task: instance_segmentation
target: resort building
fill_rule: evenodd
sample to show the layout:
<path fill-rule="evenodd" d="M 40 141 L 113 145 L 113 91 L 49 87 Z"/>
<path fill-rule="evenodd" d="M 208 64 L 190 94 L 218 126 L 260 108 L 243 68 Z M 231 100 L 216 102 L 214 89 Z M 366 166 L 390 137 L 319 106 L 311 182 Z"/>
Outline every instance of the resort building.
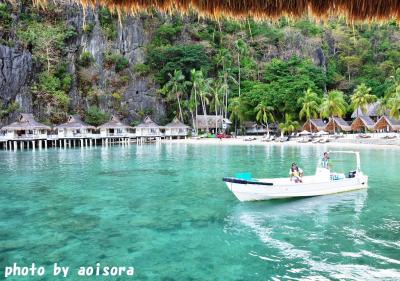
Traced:
<path fill-rule="evenodd" d="M 351 131 L 351 125 L 349 124 L 343 119 L 339 117 L 333 117 L 329 119 L 329 121 L 326 126 L 325 131 L 332 133 L 341 132 L 347 132 Z"/>
<path fill-rule="evenodd" d="M 91 135 L 94 131 L 97 128 L 95 127 L 84 123 L 79 116 L 75 115 L 71 115 L 66 123 L 59 125 L 53 128 L 56 130 L 58 138 L 86 138 L 91 137 Z"/>
<path fill-rule="evenodd" d="M 206 115 L 208 116 L 202 115 L 197 115 L 196 122 L 195 122 L 197 130 L 205 132 L 207 129 L 207 123 L 209 132 L 216 133 L 229 129 L 229 128 L 232 124 L 232 123 L 229 119 L 222 117 L 224 116 Z"/>
<path fill-rule="evenodd" d="M 42 149 L 42 143 L 47 148 L 47 144 L 48 132 L 52 129 L 48 126 L 40 123 L 34 120 L 33 114 L 24 113 L 19 116 L 16 122 L 2 128 L 0 129 L 3 133 L 3 140 L 5 140 L 6 149 L 17 149 L 18 147 L 22 149 L 27 148 L 34 148 L 37 146 Z"/>
<path fill-rule="evenodd" d="M 256 123 L 256 122 L 251 121 L 247 121 L 246 123 L 245 121 L 243 125 L 246 133 L 246 135 L 251 135 L 266 134 L 267 132 L 267 131 L 266 127 Z"/>
<path fill-rule="evenodd" d="M 381 109 L 381 105 L 379 101 L 376 102 L 368 105 L 367 104 L 365 112 L 363 113 L 360 107 L 352 113 L 351 117 L 352 119 L 356 119 L 358 117 L 363 116 L 370 117 L 371 119 L 376 121 L 382 114 Z"/>
<path fill-rule="evenodd" d="M 136 137 L 139 138 L 159 138 L 163 135 L 161 131 L 162 127 L 157 124 L 148 116 L 143 120 L 143 122 L 133 128 L 137 129 L 136 130 Z"/>
<path fill-rule="evenodd" d="M 190 127 L 181 122 L 177 117 L 175 117 L 172 122 L 164 126 L 165 132 L 165 137 L 168 138 L 172 139 L 174 138 L 178 138 L 178 139 L 182 137 L 185 138 L 187 137 L 189 133 Z"/>
<path fill-rule="evenodd" d="M 326 126 L 326 123 L 321 119 L 311 119 L 305 123 L 302 128 L 302 129 L 313 133 L 325 130 Z"/>
<path fill-rule="evenodd" d="M 375 123 L 370 117 L 366 116 L 359 116 L 352 122 L 351 126 L 351 130 L 355 132 L 359 132 L 374 131 L 375 129 Z"/>
<path fill-rule="evenodd" d="M 397 120 L 393 118 L 387 117 L 389 116 L 383 115 L 376 123 L 374 129 L 378 132 L 396 132 L 394 131 L 400 132 L 400 120 Z"/>
<path fill-rule="evenodd" d="M 129 143 L 130 138 L 134 137 L 134 128 L 121 122 L 117 116 L 113 115 L 107 123 L 103 124 L 97 128 L 100 132 L 99 136 L 101 140 L 101 145 L 107 145 L 110 143 Z"/>

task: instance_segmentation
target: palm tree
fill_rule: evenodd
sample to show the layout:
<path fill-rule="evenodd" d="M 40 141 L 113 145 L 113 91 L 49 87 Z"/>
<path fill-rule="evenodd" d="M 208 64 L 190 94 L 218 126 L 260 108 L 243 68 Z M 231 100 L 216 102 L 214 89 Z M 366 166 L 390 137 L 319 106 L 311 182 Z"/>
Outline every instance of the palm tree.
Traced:
<path fill-rule="evenodd" d="M 219 79 L 214 81 L 212 89 L 213 100 L 212 103 L 214 107 L 215 115 L 215 131 L 216 135 L 218 131 L 218 112 L 219 108 L 221 105 L 221 95 L 223 95 L 223 81 L 222 81 Z M 222 110 L 223 112 L 223 108 L 222 106 Z M 220 115 L 223 116 L 223 114 Z"/>
<path fill-rule="evenodd" d="M 235 46 L 237 50 L 238 64 L 238 84 L 239 98 L 241 94 L 241 57 L 245 55 L 247 52 L 247 46 L 245 42 L 241 39 L 239 39 L 238 41 L 237 39 Z"/>
<path fill-rule="evenodd" d="M 297 121 L 293 121 L 291 116 L 289 114 L 285 114 L 285 121 L 284 123 L 280 123 L 279 125 L 280 131 L 281 129 L 282 137 L 285 133 L 289 133 L 293 132 L 299 128 L 299 124 Z"/>
<path fill-rule="evenodd" d="M 377 100 L 377 96 L 370 94 L 371 90 L 373 90 L 369 87 L 367 87 L 364 83 L 360 83 L 354 91 L 352 96 L 351 97 L 351 105 L 354 110 L 356 110 L 357 118 L 358 116 L 358 108 L 360 108 L 362 113 L 365 114 L 367 110 L 367 106 Z"/>
<path fill-rule="evenodd" d="M 264 100 L 260 102 L 255 109 L 256 113 L 257 111 L 256 120 L 259 122 L 263 125 L 265 126 L 266 124 L 267 132 L 268 137 L 269 135 L 269 126 L 268 122 L 274 122 L 275 120 L 273 112 L 274 112 L 274 108 L 272 106 L 268 105 L 266 101 Z"/>
<path fill-rule="evenodd" d="M 333 119 L 333 117 L 342 117 L 346 114 L 347 108 L 348 105 L 344 99 L 344 95 L 342 91 L 336 90 L 331 90 L 333 91 L 329 91 L 327 96 L 325 96 L 322 102 L 320 116 L 323 118 L 329 118 Z M 334 126 L 334 133 L 335 131 L 335 124 Z"/>
<path fill-rule="evenodd" d="M 298 104 L 302 105 L 302 109 L 299 113 L 299 118 L 301 119 L 305 117 L 307 122 L 309 122 L 310 128 L 310 133 L 312 130 L 312 128 L 310 120 L 313 118 L 317 118 L 320 108 L 320 100 L 316 93 L 310 88 L 304 92 L 304 96 L 299 98 L 298 100 Z"/>
<path fill-rule="evenodd" d="M 386 107 L 386 108 L 390 110 L 390 115 L 391 117 L 399 119 L 400 117 L 400 68 L 396 70 L 396 75 L 390 78 L 394 80 L 394 84 L 389 88 L 387 93 L 384 98 L 384 103 Z"/>
<path fill-rule="evenodd" d="M 192 68 L 191 73 L 192 89 L 192 93 L 191 98 L 193 97 L 195 108 L 195 118 L 197 121 L 198 105 L 197 97 L 199 90 L 201 84 L 204 79 L 202 71 L 198 71 Z M 196 134 L 198 134 L 197 125 L 195 129 Z"/>
<path fill-rule="evenodd" d="M 187 83 L 185 80 L 185 76 L 183 75 L 181 70 L 175 70 L 173 76 L 170 72 L 169 74 L 168 72 L 169 80 L 163 87 L 160 91 L 164 94 L 168 96 L 166 97 L 170 100 L 176 99 L 178 103 L 179 113 L 179 117 L 180 121 L 183 121 L 183 116 L 181 102 L 180 100 L 182 95 L 185 93 L 187 87 Z"/>
<path fill-rule="evenodd" d="M 238 119 L 240 121 L 242 116 L 241 115 L 241 104 L 240 99 L 239 97 L 235 97 L 233 98 L 232 98 L 229 105 L 229 109 L 231 113 L 231 119 L 234 119 L 235 121 L 235 135 L 237 131 L 237 123 Z"/>

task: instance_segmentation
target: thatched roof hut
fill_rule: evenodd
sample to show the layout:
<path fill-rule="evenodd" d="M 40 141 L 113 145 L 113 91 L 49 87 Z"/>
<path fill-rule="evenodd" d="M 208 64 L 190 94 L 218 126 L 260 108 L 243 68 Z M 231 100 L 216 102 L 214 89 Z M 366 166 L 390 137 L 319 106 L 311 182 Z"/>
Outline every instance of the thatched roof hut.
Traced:
<path fill-rule="evenodd" d="M 228 119 L 222 117 L 224 116 L 218 115 L 220 116 L 211 115 L 207 115 L 207 119 L 205 115 L 197 115 L 196 122 L 196 128 L 200 130 L 204 130 L 207 129 L 207 122 L 208 124 L 208 128 L 211 129 L 215 129 L 216 125 L 216 123 L 218 128 L 222 128 L 225 126 L 223 125 L 228 126 L 232 124 L 232 122 Z"/>
<path fill-rule="evenodd" d="M 363 130 L 374 131 L 375 122 L 369 117 L 367 116 L 360 116 L 354 120 L 351 125 L 351 130 L 354 131 L 361 131 Z"/>
<path fill-rule="evenodd" d="M 190 127 L 181 122 L 176 116 L 171 122 L 164 126 L 166 128 L 175 128 L 179 129 L 181 128 L 185 129 L 190 128 Z"/>
<path fill-rule="evenodd" d="M 67 122 L 63 124 L 61 124 L 55 127 L 55 129 L 82 129 L 93 130 L 97 128 L 93 126 L 85 123 L 84 123 L 78 115 L 70 115 Z"/>
<path fill-rule="evenodd" d="M 2 131 L 11 131 L 30 130 L 50 130 L 52 129 L 48 126 L 40 123 L 35 120 L 33 114 L 21 113 L 17 120 L 17 121 L 7 126 L 1 128 Z"/>
<path fill-rule="evenodd" d="M 351 125 L 349 124 L 343 119 L 339 117 L 332 117 L 327 124 L 325 130 L 329 132 L 342 131 L 347 131 L 345 132 L 351 131 Z"/>
<path fill-rule="evenodd" d="M 106 123 L 99 126 L 98 129 L 131 129 L 134 128 L 130 126 L 123 123 L 119 120 L 119 118 L 114 115 L 113 115 L 110 120 Z"/>
<path fill-rule="evenodd" d="M 354 119 L 360 116 L 376 117 L 382 115 L 380 114 L 381 110 L 380 109 L 381 105 L 379 101 L 374 103 L 373 103 L 366 106 L 366 110 L 363 113 L 360 107 L 353 111 L 351 118 Z"/>
<path fill-rule="evenodd" d="M 378 131 L 380 130 L 393 131 L 400 131 L 400 120 L 397 120 L 384 115 L 377 121 L 374 128 Z"/>
<path fill-rule="evenodd" d="M 179 11 L 183 13 L 188 13 L 190 9 L 197 11 L 200 15 L 213 18 L 228 17 L 232 18 L 245 19 L 249 17 L 262 20 L 276 19 L 283 16 L 296 17 L 300 17 L 309 14 L 314 17 L 319 18 L 325 18 L 329 15 L 345 15 L 350 21 L 361 20 L 386 20 L 394 18 L 400 20 L 400 1 L 394 0 L 296 0 L 289 1 L 287 0 L 276 0 L 272 1 L 262 0 L 206 0 L 202 1 L 196 0 L 150 0 L 146 1 L 140 0 L 77 0 L 85 6 L 98 4 L 107 6 L 111 9 L 120 12 L 134 13 L 151 10 L 153 8 L 166 12 Z M 45 3 L 49 0 L 35 0 L 36 3 Z"/>
<path fill-rule="evenodd" d="M 305 123 L 302 128 L 302 129 L 310 132 L 311 129 L 311 132 L 317 132 L 325 130 L 326 126 L 325 122 L 321 119 L 311 119 Z"/>
<path fill-rule="evenodd" d="M 136 126 L 134 127 L 137 128 L 160 128 L 160 126 L 153 121 L 148 115 L 143 121 L 143 122 Z"/>

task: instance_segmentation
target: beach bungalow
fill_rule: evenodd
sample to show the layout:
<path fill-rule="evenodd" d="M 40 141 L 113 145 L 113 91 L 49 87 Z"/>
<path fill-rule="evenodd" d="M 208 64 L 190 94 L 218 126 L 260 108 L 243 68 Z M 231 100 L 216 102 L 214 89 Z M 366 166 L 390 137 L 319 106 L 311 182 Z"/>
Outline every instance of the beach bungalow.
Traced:
<path fill-rule="evenodd" d="M 220 132 L 223 130 L 227 130 L 231 126 L 232 122 L 228 119 L 220 115 L 219 116 L 211 115 L 207 115 L 207 117 L 204 115 L 197 115 L 196 122 L 195 122 L 197 130 L 205 132 L 207 129 L 207 123 L 209 132 L 216 133 Z M 217 129 L 217 132 L 214 131 Z"/>
<path fill-rule="evenodd" d="M 326 126 L 326 123 L 321 119 L 311 119 L 305 123 L 302 128 L 302 130 L 305 130 L 311 132 L 317 132 L 325 130 Z"/>
<path fill-rule="evenodd" d="M 143 122 L 133 128 L 137 129 L 136 130 L 136 136 L 139 138 L 156 137 L 160 137 L 163 135 L 161 131 L 162 127 L 157 124 L 148 116 L 143 120 Z"/>
<path fill-rule="evenodd" d="M 329 121 L 326 126 L 325 131 L 332 133 L 339 132 L 347 132 L 351 131 L 351 125 L 349 124 L 343 119 L 339 117 L 331 117 Z"/>
<path fill-rule="evenodd" d="M 67 122 L 63 124 L 61 124 L 53 128 L 57 131 L 57 134 L 58 138 L 85 138 L 90 137 L 90 136 L 96 128 L 96 127 L 84 123 L 78 115 L 70 115 Z"/>
<path fill-rule="evenodd" d="M 127 138 L 131 137 L 134 132 L 134 128 L 121 122 L 118 117 L 117 118 L 114 114 L 108 122 L 97 127 L 100 131 L 100 137 L 103 138 Z"/>
<path fill-rule="evenodd" d="M 375 129 L 375 123 L 370 117 L 366 116 L 359 116 L 352 122 L 351 126 L 351 130 L 355 132 L 368 131 L 374 131 Z"/>
<path fill-rule="evenodd" d="M 361 108 L 359 108 L 352 113 L 351 117 L 352 119 L 356 119 L 357 117 L 362 116 L 370 117 L 371 119 L 376 121 L 383 113 L 381 111 L 381 103 L 378 101 L 376 102 L 368 105 L 367 104 L 365 113 L 362 112 Z"/>
<path fill-rule="evenodd" d="M 387 117 L 389 116 L 383 115 L 376 123 L 374 129 L 379 132 L 393 132 L 395 131 L 400 132 L 400 120 L 397 120 L 393 118 Z"/>
<path fill-rule="evenodd" d="M 19 146 L 22 150 L 26 146 L 28 149 L 30 146 L 35 149 L 36 145 L 37 140 L 40 149 L 42 146 L 42 140 L 47 148 L 47 142 L 48 132 L 52 129 L 48 126 L 40 123 L 35 120 L 33 114 L 24 113 L 19 115 L 17 121 L 7 126 L 0 128 L 4 135 L 3 137 L 6 141 L 6 148 L 10 148 L 17 149 Z"/>
<path fill-rule="evenodd" d="M 246 135 L 251 135 L 266 134 L 267 132 L 267 131 L 266 127 L 256 123 L 256 122 L 251 121 L 247 121 L 246 123 L 245 121 L 243 125 L 246 133 Z"/>
<path fill-rule="evenodd" d="M 181 122 L 177 117 L 175 117 L 172 122 L 171 122 L 164 126 L 165 130 L 165 137 L 169 137 L 170 139 L 174 138 L 178 138 L 178 139 L 182 137 L 186 138 L 188 136 L 190 127 Z"/>

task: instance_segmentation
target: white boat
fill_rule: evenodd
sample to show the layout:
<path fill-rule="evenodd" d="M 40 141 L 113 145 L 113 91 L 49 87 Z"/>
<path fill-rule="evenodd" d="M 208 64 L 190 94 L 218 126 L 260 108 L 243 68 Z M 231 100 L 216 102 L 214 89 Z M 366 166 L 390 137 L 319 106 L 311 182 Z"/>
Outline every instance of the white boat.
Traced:
<path fill-rule="evenodd" d="M 357 166 L 355 170 L 350 172 L 346 175 L 342 173 L 335 173 L 318 165 L 315 175 L 302 177 L 302 183 L 297 183 L 291 180 L 289 177 L 285 178 L 258 179 L 228 178 L 223 179 L 227 186 L 240 201 L 253 201 L 275 199 L 291 198 L 317 196 L 345 192 L 367 188 L 368 184 L 368 176 L 361 171 L 360 160 L 360 156 L 359 152 L 351 151 L 332 151 L 328 153 L 340 153 L 353 154 L 356 156 Z"/>

